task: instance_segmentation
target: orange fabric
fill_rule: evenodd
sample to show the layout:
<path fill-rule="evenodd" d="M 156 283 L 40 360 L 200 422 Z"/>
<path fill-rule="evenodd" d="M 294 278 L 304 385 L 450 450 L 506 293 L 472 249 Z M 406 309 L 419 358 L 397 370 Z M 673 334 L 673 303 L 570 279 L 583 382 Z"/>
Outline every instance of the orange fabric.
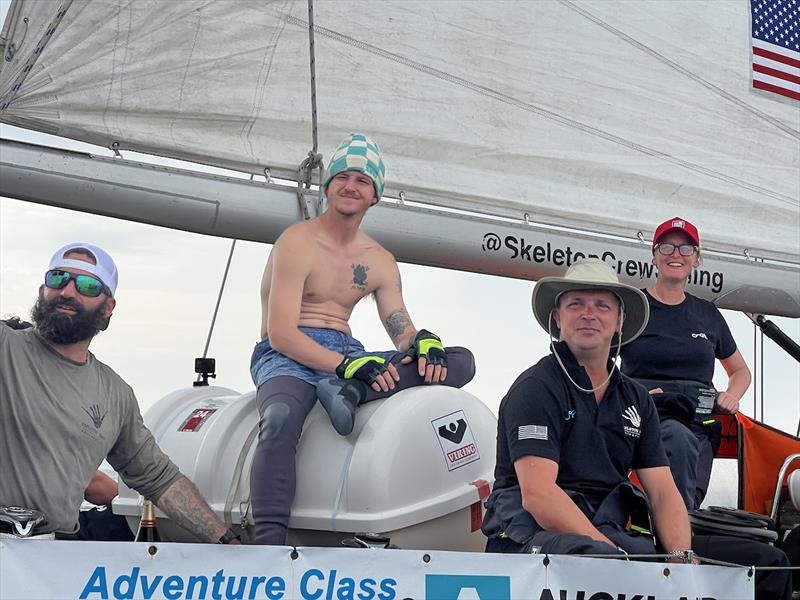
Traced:
<path fill-rule="evenodd" d="M 794 436 L 753 420 L 740 413 L 735 416 L 739 424 L 741 457 L 740 462 L 740 507 L 748 511 L 766 515 L 770 513 L 779 471 L 786 457 L 795 453 L 800 453 L 800 438 Z M 787 475 L 799 467 L 798 465 L 787 470 Z"/>

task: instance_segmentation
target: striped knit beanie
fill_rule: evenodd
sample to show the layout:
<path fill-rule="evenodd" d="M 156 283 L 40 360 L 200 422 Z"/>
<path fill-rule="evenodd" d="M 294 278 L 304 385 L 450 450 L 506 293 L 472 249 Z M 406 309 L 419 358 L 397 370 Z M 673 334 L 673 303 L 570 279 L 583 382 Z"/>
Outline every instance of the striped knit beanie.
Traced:
<path fill-rule="evenodd" d="M 328 172 L 322 187 L 326 190 L 332 178 L 343 171 L 356 171 L 366 174 L 372 179 L 376 193 L 377 199 L 381 198 L 383 193 L 385 180 L 385 168 L 379 147 L 373 141 L 363 134 L 354 133 L 344 139 L 331 157 L 328 167 Z"/>

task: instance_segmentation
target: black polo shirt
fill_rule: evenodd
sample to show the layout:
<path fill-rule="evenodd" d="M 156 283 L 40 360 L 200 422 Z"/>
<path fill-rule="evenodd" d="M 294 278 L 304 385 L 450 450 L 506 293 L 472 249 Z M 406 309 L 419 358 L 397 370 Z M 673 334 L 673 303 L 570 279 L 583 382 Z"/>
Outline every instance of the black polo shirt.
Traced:
<path fill-rule="evenodd" d="M 737 347 L 724 317 L 712 303 L 687 293 L 683 302 L 677 305 L 667 305 L 654 298 L 644 289 L 650 308 L 650 317 L 646 328 L 638 338 L 622 348 L 622 372 L 633 378 L 664 381 L 677 380 L 696 381 L 712 388 L 715 365 L 715 359 L 725 359 L 733 355 Z"/>
<path fill-rule="evenodd" d="M 525 456 L 539 456 L 555 461 L 559 467 L 556 483 L 563 489 L 583 492 L 595 507 L 616 486 L 627 479 L 631 469 L 667 466 L 668 461 L 661 443 L 657 413 L 652 400 L 646 390 L 615 369 L 602 401 L 598 405 L 593 393 L 580 392 L 565 376 L 552 353 L 520 375 L 502 401 L 499 410 L 495 483 L 496 491 L 519 484 L 513 465 L 516 460 Z M 565 342 L 557 342 L 555 348 L 573 379 L 582 387 L 589 389 L 593 386 L 586 372 L 577 362 Z"/>

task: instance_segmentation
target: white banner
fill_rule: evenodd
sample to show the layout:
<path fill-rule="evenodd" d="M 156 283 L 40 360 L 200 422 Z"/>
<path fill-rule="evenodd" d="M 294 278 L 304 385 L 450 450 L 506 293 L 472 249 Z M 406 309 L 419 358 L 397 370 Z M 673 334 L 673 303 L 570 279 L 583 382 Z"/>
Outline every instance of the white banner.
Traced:
<path fill-rule="evenodd" d="M 0 540 L 0 600 L 44 599 L 117 600 L 161 599 L 174 600 L 289 600 L 665 600 L 752 600 L 755 585 L 746 568 L 640 563 L 572 556 L 508 555 L 437 551 L 306 548 L 201 545 L 170 543 L 157 544 L 152 555 L 150 545 L 142 543 Z"/>

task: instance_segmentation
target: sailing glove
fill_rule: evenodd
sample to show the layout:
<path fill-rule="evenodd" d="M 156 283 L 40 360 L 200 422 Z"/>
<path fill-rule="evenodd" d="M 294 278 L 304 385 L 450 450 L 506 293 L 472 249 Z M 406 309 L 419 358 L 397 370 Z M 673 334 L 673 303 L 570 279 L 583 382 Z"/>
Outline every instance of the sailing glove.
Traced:
<path fill-rule="evenodd" d="M 357 379 L 367 383 L 371 384 L 383 373 L 387 371 L 386 360 L 379 356 L 370 356 L 348 357 L 346 356 L 336 369 L 336 373 L 339 378 L 346 379 Z"/>
<path fill-rule="evenodd" d="M 447 366 L 446 354 L 440 338 L 434 334 L 424 329 L 418 331 L 411 346 L 406 354 L 416 360 L 422 357 L 426 358 L 427 364 L 436 365 Z"/>

